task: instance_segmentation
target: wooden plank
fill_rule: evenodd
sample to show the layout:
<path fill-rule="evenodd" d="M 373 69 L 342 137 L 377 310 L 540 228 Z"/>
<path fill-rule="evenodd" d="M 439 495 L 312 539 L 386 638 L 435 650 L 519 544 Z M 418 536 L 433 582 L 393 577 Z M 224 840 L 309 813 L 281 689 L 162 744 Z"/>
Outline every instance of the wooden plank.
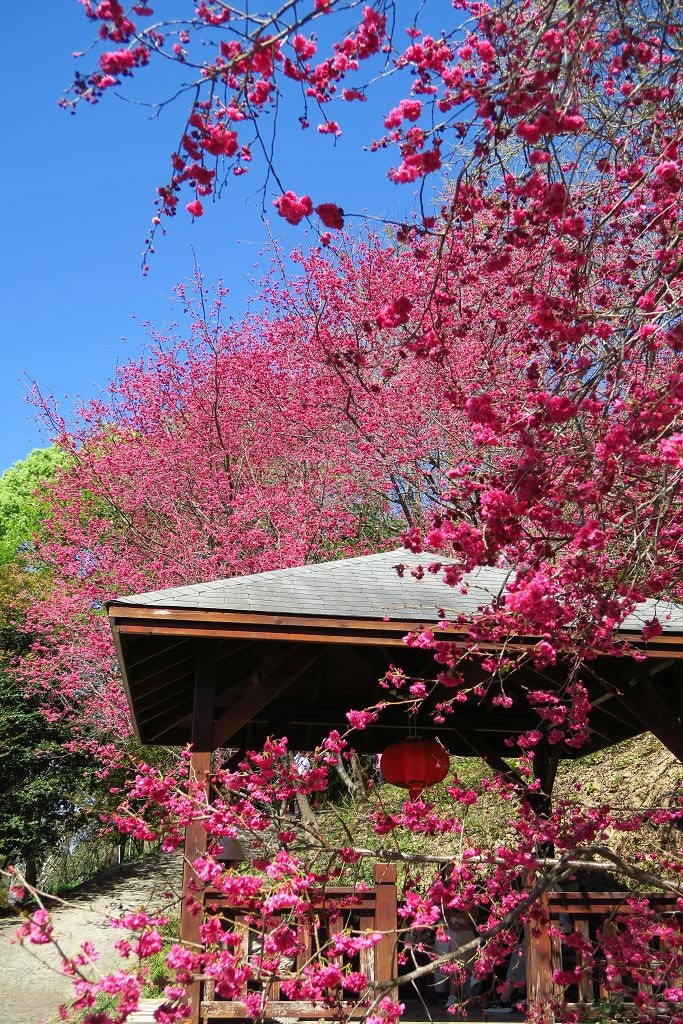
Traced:
<path fill-rule="evenodd" d="M 195 654 L 191 640 L 186 639 L 182 641 L 183 649 L 179 650 L 177 645 L 173 645 L 173 649 L 153 659 L 148 660 L 144 669 L 138 666 L 130 670 L 136 692 L 153 692 L 155 683 L 159 676 L 165 677 L 168 673 L 175 670 L 182 665 L 192 668 Z"/>
<path fill-rule="evenodd" d="M 203 986 L 202 1001 L 205 1000 L 211 1001 L 215 999 L 215 993 L 216 983 L 214 977 L 209 976 L 205 978 Z"/>
<path fill-rule="evenodd" d="M 135 698 L 139 718 L 141 722 L 146 721 L 148 716 L 160 717 L 165 708 L 178 704 L 182 697 L 191 706 L 193 689 L 193 670 L 191 669 L 182 678 L 153 694 L 141 699 Z"/>
<path fill-rule="evenodd" d="M 225 661 L 229 661 L 231 665 L 234 664 L 235 659 L 239 654 L 243 659 L 250 652 L 252 653 L 257 650 L 257 645 L 250 641 L 246 641 L 242 643 L 236 644 L 228 642 L 221 644 L 216 656 L 216 664 L 217 666 Z"/>
<path fill-rule="evenodd" d="M 398 929 L 396 871 L 396 864 L 377 863 L 374 867 L 374 877 L 376 900 L 374 929 L 382 933 L 382 937 L 375 946 L 375 960 L 374 969 L 375 981 L 389 981 L 397 976 L 397 959 Z M 395 987 L 388 994 L 395 1003 L 398 998 L 398 991 Z"/>
<path fill-rule="evenodd" d="M 186 718 L 191 716 L 191 693 L 189 689 L 185 694 L 180 696 L 172 703 L 165 703 L 161 700 L 143 716 L 138 716 L 139 725 L 145 733 L 146 743 L 153 742 L 169 728 Z M 153 723 L 157 723 L 151 730 L 150 727 Z"/>
<path fill-rule="evenodd" d="M 599 1000 L 604 1002 L 610 999 L 610 987 L 608 983 L 605 968 L 605 964 L 603 963 L 601 969 L 599 980 Z M 613 921 L 609 920 L 602 922 L 602 931 L 604 937 L 611 938 L 617 933 L 617 927 Z M 612 979 L 616 986 L 621 985 L 621 974 L 615 974 Z"/>
<path fill-rule="evenodd" d="M 239 936 L 239 947 L 241 954 L 246 962 L 250 954 L 250 928 L 244 916 L 239 914 L 234 917 L 234 923 L 233 925 L 235 933 Z M 246 994 L 246 983 L 241 986 L 240 995 Z"/>
<path fill-rule="evenodd" d="M 406 649 L 402 637 L 379 637 L 375 634 L 363 635 L 354 635 L 346 633 L 295 631 L 279 631 L 237 626 L 233 627 L 218 625 L 215 629 L 201 626 L 182 628 L 182 635 L 189 637 L 208 638 L 232 638 L 294 642 L 301 643 L 320 643 L 376 646 L 380 643 Z M 124 624 L 117 627 L 121 635 L 169 636 L 179 635 L 180 627 L 171 625 L 132 625 Z M 479 643 L 480 648 L 490 646 Z M 506 645 L 506 649 L 510 649 L 510 645 Z"/>
<path fill-rule="evenodd" d="M 377 947 L 361 949 L 359 955 L 359 966 L 360 972 L 364 974 L 370 983 L 376 980 L 378 976 L 378 954 Z M 374 914 L 361 914 L 359 917 L 359 931 L 372 931 L 376 926 L 376 915 Z"/>
<path fill-rule="evenodd" d="M 296 962 L 297 972 L 301 972 L 305 966 L 309 963 L 312 957 L 313 939 L 312 933 L 313 929 L 313 924 L 312 917 L 303 919 L 299 918 L 297 939 L 300 947 Z"/>
<path fill-rule="evenodd" d="M 137 716 L 142 729 L 153 720 L 163 719 L 166 713 L 172 710 L 176 711 L 184 703 L 191 712 L 193 691 L 193 672 L 191 668 L 182 678 L 159 689 L 159 691 L 140 700 L 135 696 L 135 704 Z"/>
<path fill-rule="evenodd" d="M 436 619 L 379 619 L 329 615 L 323 616 L 300 614 L 273 613 L 258 611 L 243 611 L 126 604 L 110 601 L 107 605 L 108 618 L 115 620 L 134 618 L 166 619 L 170 621 L 201 621 L 205 622 L 232 621 L 237 623 L 258 622 L 280 626 L 298 624 L 317 626 L 334 624 L 343 630 L 366 629 L 375 625 L 387 630 L 400 631 L 417 631 L 435 626 Z M 622 638 L 630 644 L 639 647 L 646 647 L 648 655 L 654 653 L 654 649 L 668 645 L 679 649 L 683 640 L 683 631 L 668 631 L 643 643 L 640 630 L 620 629 L 617 634 L 617 640 Z M 468 629 L 460 625 L 451 625 L 439 633 L 447 636 L 453 634 L 468 636 Z M 515 635 L 510 638 L 531 647 L 537 644 L 539 637 L 530 635 Z"/>
<path fill-rule="evenodd" d="M 313 908 L 317 910 L 335 904 L 342 908 L 358 910 L 371 909 L 375 906 L 376 898 L 375 892 L 371 890 L 356 894 L 353 888 L 347 887 L 326 886 L 323 899 L 312 902 Z M 244 905 L 236 904 L 234 900 L 211 887 L 206 888 L 206 899 L 213 906 L 236 910 L 248 910 Z M 396 869 L 396 865 L 390 864 L 385 867 Z"/>
<path fill-rule="evenodd" d="M 263 1015 L 265 1019 L 282 1017 L 289 1018 L 318 1019 L 333 1018 L 337 1016 L 339 1012 L 334 1007 L 326 1006 L 305 1001 L 296 1001 L 266 1001 Z M 202 1003 L 201 1012 L 204 1019 L 221 1018 L 239 1018 L 250 1019 L 245 1003 L 237 1001 L 207 1001 Z M 362 1018 L 367 1015 L 367 1009 L 348 1004 L 345 1010 L 345 1017 Z"/>
<path fill-rule="evenodd" d="M 345 630 L 369 630 L 378 628 L 383 631 L 404 632 L 418 631 L 435 625 L 437 619 L 418 620 L 341 617 L 330 615 L 315 615 L 270 613 L 257 611 L 237 612 L 228 610 L 172 608 L 149 605 L 117 605 L 110 603 L 110 618 L 123 621 L 130 619 L 166 620 L 170 622 L 230 622 L 241 624 L 284 626 L 299 625 L 309 627 L 333 627 Z M 453 626 L 439 631 L 439 635 L 456 634 L 466 636 L 469 631 L 461 626 Z"/>
<path fill-rule="evenodd" d="M 315 632 L 316 627 L 310 628 L 289 624 L 286 629 L 275 624 L 269 628 L 230 621 L 218 621 L 212 629 L 209 623 L 176 621 L 168 621 L 165 626 L 155 622 L 133 624 L 123 619 L 112 619 L 112 630 L 124 635 L 210 637 L 258 640 L 285 640 L 304 643 L 317 642 L 345 645 L 362 645 L 399 647 L 406 648 L 402 636 L 419 628 L 417 623 L 380 623 L 371 631 L 366 620 L 352 629 L 339 626 L 337 631 L 333 631 L 327 622 L 327 630 L 320 626 L 320 632 Z M 504 644 L 479 641 L 478 646 L 479 650 L 524 652 L 537 645 L 537 638 L 523 639 L 512 638 Z M 647 652 L 648 659 L 669 658 L 683 659 L 683 638 L 674 638 L 666 648 L 659 650 L 648 645 Z M 467 636 L 463 630 L 443 630 L 443 636 L 464 650 L 471 646 L 467 640 L 459 642 L 457 638 Z"/>
<path fill-rule="evenodd" d="M 188 639 L 182 638 L 172 643 L 167 643 L 157 649 L 149 650 L 146 646 L 141 646 L 139 656 L 134 657 L 135 648 L 131 651 L 127 652 L 126 656 L 129 670 L 137 669 L 141 665 L 146 663 L 153 659 L 157 659 L 166 655 L 171 655 L 174 650 L 177 656 L 178 652 L 178 648 L 188 645 Z"/>
<path fill-rule="evenodd" d="M 551 893 L 549 899 L 551 912 L 555 917 L 560 911 L 569 914 L 576 919 L 601 918 L 614 913 L 625 915 L 639 912 L 625 902 L 628 897 L 635 894 L 627 892 L 617 893 L 598 893 L 576 894 Z M 648 899 L 652 907 L 660 912 L 677 913 L 676 897 L 647 893 L 638 893 L 638 898 L 644 897 Z"/>
<path fill-rule="evenodd" d="M 183 703 L 176 706 L 160 719 L 156 716 L 157 723 L 151 730 L 146 722 L 140 722 L 144 731 L 146 743 L 161 743 L 165 741 L 170 730 L 182 725 L 186 726 L 189 732 L 191 728 L 191 719 L 190 700 L 188 695 Z"/>
<path fill-rule="evenodd" d="M 662 968 L 669 987 L 681 987 L 683 984 L 683 966 L 672 972 L 671 968 L 678 958 L 678 949 L 675 943 L 671 944 L 664 939 L 660 939 L 660 951 L 663 961 Z"/>
<path fill-rule="evenodd" d="M 235 704 L 216 720 L 212 733 L 212 742 L 214 750 L 221 747 L 258 713 L 301 676 L 314 662 L 320 656 L 318 651 L 303 651 L 296 647 L 286 655 L 279 663 L 271 662 L 269 671 L 256 680 L 254 686 Z"/>
<path fill-rule="evenodd" d="M 417 631 L 434 625 L 434 621 L 359 619 L 342 619 L 331 616 L 322 617 L 301 615 L 272 615 L 260 612 L 241 613 L 211 610 L 157 608 L 150 606 L 112 606 L 109 617 L 113 629 L 119 628 L 132 619 L 148 620 L 157 623 L 162 619 L 175 626 L 193 622 L 246 624 L 279 627 L 302 626 L 308 628 L 323 628 L 332 626 L 346 632 L 355 630 L 387 633 Z M 683 656 L 683 632 L 670 632 L 649 640 L 646 644 L 640 641 L 638 632 L 622 631 L 616 638 L 618 643 L 620 638 L 637 648 L 646 650 L 648 658 Z M 510 640 L 526 649 L 538 643 L 538 636 L 511 636 Z M 467 628 L 452 625 L 442 631 L 445 636 L 468 637 Z M 471 644 L 468 638 L 463 645 L 469 648 Z M 507 644 L 489 645 L 498 649 Z"/>

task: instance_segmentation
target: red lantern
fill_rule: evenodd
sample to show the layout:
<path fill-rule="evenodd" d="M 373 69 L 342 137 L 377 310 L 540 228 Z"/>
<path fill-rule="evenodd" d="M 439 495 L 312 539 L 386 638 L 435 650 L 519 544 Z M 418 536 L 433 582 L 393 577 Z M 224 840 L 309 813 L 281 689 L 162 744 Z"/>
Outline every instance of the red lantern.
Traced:
<path fill-rule="evenodd" d="M 449 770 L 449 754 L 441 744 L 433 740 L 424 740 L 413 736 L 391 745 L 381 754 L 379 766 L 381 773 L 387 782 L 407 789 L 411 799 L 416 799 L 425 788 L 445 780 Z"/>

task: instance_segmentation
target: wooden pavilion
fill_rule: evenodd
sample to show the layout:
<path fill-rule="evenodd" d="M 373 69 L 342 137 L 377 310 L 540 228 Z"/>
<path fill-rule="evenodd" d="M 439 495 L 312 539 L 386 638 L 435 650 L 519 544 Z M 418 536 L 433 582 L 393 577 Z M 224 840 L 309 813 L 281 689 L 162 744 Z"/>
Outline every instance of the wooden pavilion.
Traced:
<path fill-rule="evenodd" d="M 347 729 L 346 712 L 387 697 L 377 683 L 391 663 L 412 676 L 434 678 L 437 670 L 431 652 L 405 645 L 406 633 L 433 628 L 441 619 L 456 624 L 443 631 L 444 639 L 467 644 L 467 621 L 499 596 L 508 575 L 502 568 L 481 568 L 466 576 L 467 592 L 445 586 L 438 576 L 411 572 L 431 559 L 400 550 L 146 593 L 109 602 L 108 610 L 136 735 L 143 744 L 193 745 L 193 771 L 207 776 L 212 752 L 218 748 L 259 749 L 268 736 L 286 731 L 292 750 L 310 751 L 334 728 Z M 650 730 L 683 762 L 683 690 L 679 682 L 683 643 L 683 607 L 644 602 L 622 624 L 619 634 L 644 651 L 644 661 L 604 656 L 586 664 L 584 677 L 592 704 L 589 743 L 580 749 L 540 743 L 534 769 L 549 800 L 558 759 L 578 757 Z M 509 712 L 486 701 L 468 705 L 437 727 L 426 709 L 416 723 L 423 736 L 437 735 L 452 755 L 481 755 L 496 772 L 515 774 L 505 759 L 505 738 L 531 728 L 545 729 L 523 695 L 528 689 L 562 689 L 567 677 L 560 665 L 540 671 L 528 665 L 506 679 L 506 690 L 516 701 Z M 527 958 L 528 999 L 541 1004 L 550 998 L 551 950 L 549 936 L 536 934 Z M 358 752 L 378 752 L 407 733 L 405 714 L 386 712 L 375 726 L 353 735 Z M 195 997 L 195 1019 L 241 1014 L 239 1004 L 231 1009 Z M 390 977 L 396 961 L 392 943 L 383 943 L 374 966 L 377 976 Z M 206 836 L 197 825 L 186 830 L 186 860 L 194 859 L 206 846 Z M 183 914 L 182 930 L 186 941 L 198 941 L 199 919 Z M 656 614 L 663 632 L 643 645 L 641 627 Z M 534 645 L 534 637 L 511 637 L 507 645 L 519 650 Z M 392 885 L 388 868 L 377 884 Z M 383 928 L 392 916 L 384 904 Z M 184 888 L 191 875 L 186 868 Z"/>

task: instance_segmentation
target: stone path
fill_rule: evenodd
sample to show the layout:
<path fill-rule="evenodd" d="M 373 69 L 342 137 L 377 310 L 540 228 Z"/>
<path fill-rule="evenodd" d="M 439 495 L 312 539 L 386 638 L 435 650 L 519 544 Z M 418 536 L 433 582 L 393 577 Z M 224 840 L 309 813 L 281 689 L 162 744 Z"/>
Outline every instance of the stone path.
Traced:
<path fill-rule="evenodd" d="M 65 951 L 72 952 L 85 940 L 92 940 L 100 952 L 99 970 L 105 971 L 123 964 L 112 943 L 122 936 L 121 932 L 107 927 L 106 920 L 124 910 L 134 910 L 144 906 L 156 909 L 165 907 L 176 898 L 180 889 L 182 862 L 178 855 L 131 865 L 118 877 L 88 884 L 70 897 L 69 906 L 54 909 L 55 930 Z M 0 1024 L 35 1024 L 53 1019 L 58 1005 L 69 998 L 72 992 L 70 982 L 55 969 L 60 958 L 52 946 L 31 946 L 30 950 L 12 942 L 17 924 L 16 918 L 0 919 Z M 177 902 L 172 913 L 178 915 Z"/>

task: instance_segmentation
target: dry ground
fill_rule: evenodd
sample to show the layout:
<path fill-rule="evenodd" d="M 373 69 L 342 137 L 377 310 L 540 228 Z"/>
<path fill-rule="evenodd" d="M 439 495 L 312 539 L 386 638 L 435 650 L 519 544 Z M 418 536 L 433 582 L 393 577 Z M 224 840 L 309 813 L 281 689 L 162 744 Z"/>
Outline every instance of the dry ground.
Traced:
<path fill-rule="evenodd" d="M 124 910 L 135 910 L 142 906 L 157 908 L 165 907 L 179 893 L 182 868 L 181 859 L 176 856 L 129 865 L 120 876 L 87 884 L 71 896 L 68 906 L 54 909 L 54 924 L 65 951 L 73 953 L 84 940 L 92 940 L 102 955 L 97 967 L 102 971 L 125 964 L 113 948 L 113 942 L 123 934 L 107 926 L 106 920 Z M 31 946 L 32 953 L 12 941 L 18 922 L 12 918 L 0 919 L 0 1024 L 39 1024 L 54 1017 L 58 1004 L 70 998 L 71 984 L 55 968 L 60 956 L 50 946 Z"/>

